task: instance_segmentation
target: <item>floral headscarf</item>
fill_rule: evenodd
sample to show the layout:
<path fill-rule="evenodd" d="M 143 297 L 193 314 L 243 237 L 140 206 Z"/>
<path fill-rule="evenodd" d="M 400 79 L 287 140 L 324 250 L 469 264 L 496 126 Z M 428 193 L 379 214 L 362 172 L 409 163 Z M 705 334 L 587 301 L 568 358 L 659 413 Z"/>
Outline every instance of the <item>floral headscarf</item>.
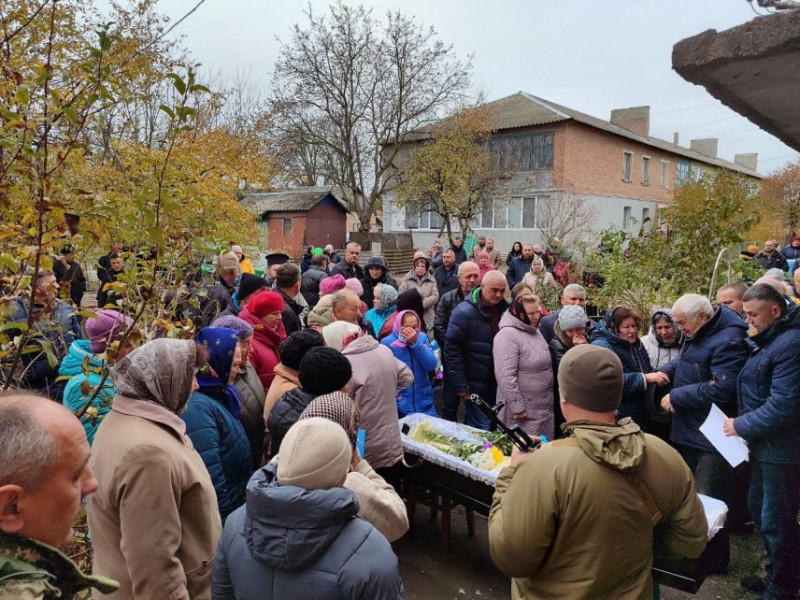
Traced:
<path fill-rule="evenodd" d="M 191 393 L 194 376 L 196 353 L 195 342 L 191 340 L 184 340 L 161 338 L 149 342 L 134 350 L 115 365 L 112 371 L 112 377 L 117 392 L 123 396 L 152 403 L 163 407 L 176 414 L 186 403 Z"/>
<path fill-rule="evenodd" d="M 202 329 L 196 336 L 195 341 L 204 346 L 208 354 L 208 362 L 198 371 L 197 378 L 200 391 L 211 392 L 216 398 L 220 396 L 229 412 L 238 419 L 241 413 L 241 397 L 235 386 L 228 384 L 233 363 L 235 350 L 239 340 L 239 335 L 236 330 L 218 327 L 208 327 Z"/>
<path fill-rule="evenodd" d="M 523 323 L 527 325 L 532 325 L 528 314 L 523 303 L 523 299 L 530 296 L 518 296 L 513 301 L 509 309 L 509 313 L 514 317 L 518 319 Z"/>

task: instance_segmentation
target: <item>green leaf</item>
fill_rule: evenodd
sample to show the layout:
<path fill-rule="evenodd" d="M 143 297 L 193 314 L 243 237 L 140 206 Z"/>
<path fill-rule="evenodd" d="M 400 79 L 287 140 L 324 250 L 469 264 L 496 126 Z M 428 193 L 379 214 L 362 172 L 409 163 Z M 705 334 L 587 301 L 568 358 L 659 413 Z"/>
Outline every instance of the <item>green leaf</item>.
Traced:
<path fill-rule="evenodd" d="M 21 104 L 25 105 L 29 104 L 30 100 L 30 89 L 26 86 L 19 86 L 16 90 L 15 97 L 16 101 Z"/>
<path fill-rule="evenodd" d="M 164 104 L 159 105 L 159 109 L 167 114 L 171 119 L 175 119 L 175 113 L 172 108 L 171 108 Z"/>
<path fill-rule="evenodd" d="M 184 95 L 186 91 L 186 84 L 182 78 L 178 74 L 174 73 L 170 73 L 166 76 L 173 80 L 173 84 L 176 89 L 180 95 Z"/>
<path fill-rule="evenodd" d="M 190 92 L 197 93 L 211 93 L 210 89 L 204 85 L 199 84 L 191 85 Z"/>

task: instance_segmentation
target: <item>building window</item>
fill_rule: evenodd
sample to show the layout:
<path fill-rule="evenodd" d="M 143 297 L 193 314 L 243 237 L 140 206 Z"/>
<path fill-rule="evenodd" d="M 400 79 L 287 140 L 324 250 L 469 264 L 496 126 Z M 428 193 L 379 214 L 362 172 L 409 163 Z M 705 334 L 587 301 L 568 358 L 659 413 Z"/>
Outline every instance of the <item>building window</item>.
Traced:
<path fill-rule="evenodd" d="M 677 160 L 676 181 L 676 186 L 681 184 L 689 179 L 690 173 L 690 163 L 685 160 Z"/>
<path fill-rule="evenodd" d="M 630 206 L 625 206 L 623 210 L 623 222 L 622 226 L 623 230 L 627 230 L 631 223 L 632 210 Z"/>
<path fill-rule="evenodd" d="M 549 131 L 544 133 L 494 136 L 490 143 L 490 149 L 498 161 L 500 168 L 504 170 L 523 171 L 553 169 L 553 155 L 554 133 Z"/>
<path fill-rule="evenodd" d="M 443 218 L 436 211 L 426 211 L 422 212 L 407 208 L 405 218 L 405 227 L 408 229 L 441 230 L 443 223 Z"/>
<path fill-rule="evenodd" d="M 646 207 L 642 209 L 642 219 L 641 224 L 643 228 L 651 229 L 651 225 L 650 218 L 651 220 L 650 212 L 650 208 Z"/>
<path fill-rule="evenodd" d="M 642 184 L 646 185 L 650 185 L 650 158 L 646 156 L 642 158 Z"/>
<path fill-rule="evenodd" d="M 669 161 L 662 160 L 660 164 L 661 166 L 660 186 L 667 189 L 668 185 Z"/>
<path fill-rule="evenodd" d="M 623 175 L 622 177 L 624 181 L 629 182 L 631 181 L 632 171 L 632 161 L 633 155 L 631 152 L 625 151 L 623 154 Z"/>
<path fill-rule="evenodd" d="M 541 220 L 543 216 L 543 203 L 547 201 L 548 197 L 531 197 L 523 198 L 517 197 L 508 199 L 496 199 L 487 203 L 482 212 L 473 219 L 471 226 L 476 229 L 541 229 Z"/>
<path fill-rule="evenodd" d="M 293 218 L 283 218 L 282 223 L 283 237 L 287 238 L 288 237 L 292 237 L 293 233 Z"/>

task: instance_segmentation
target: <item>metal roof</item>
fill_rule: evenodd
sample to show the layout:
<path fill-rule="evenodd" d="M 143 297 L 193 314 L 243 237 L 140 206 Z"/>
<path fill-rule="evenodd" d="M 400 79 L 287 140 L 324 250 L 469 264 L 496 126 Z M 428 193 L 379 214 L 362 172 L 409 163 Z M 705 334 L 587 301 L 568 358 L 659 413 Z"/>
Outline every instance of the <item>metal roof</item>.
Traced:
<path fill-rule="evenodd" d="M 308 211 L 329 194 L 340 205 L 346 213 L 349 209 L 346 204 L 338 198 L 332 186 L 291 188 L 276 192 L 255 192 L 247 195 L 240 202 L 243 207 L 260 216 L 266 213 L 277 212 L 297 212 Z"/>

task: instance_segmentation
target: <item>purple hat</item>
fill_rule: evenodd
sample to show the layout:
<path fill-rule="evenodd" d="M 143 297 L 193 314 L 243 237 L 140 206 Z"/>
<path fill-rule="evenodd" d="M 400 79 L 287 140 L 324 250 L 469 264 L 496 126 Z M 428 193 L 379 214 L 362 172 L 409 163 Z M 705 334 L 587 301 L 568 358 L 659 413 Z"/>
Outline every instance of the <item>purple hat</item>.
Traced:
<path fill-rule="evenodd" d="M 340 274 L 336 274 L 321 280 L 319 289 L 321 296 L 332 294 L 344 288 L 345 286 L 345 278 Z"/>
<path fill-rule="evenodd" d="M 232 315 L 226 315 L 216 319 L 212 324 L 212 327 L 231 329 L 237 332 L 240 339 L 245 339 L 253 336 L 254 330 L 252 326 L 244 320 Z"/>
<path fill-rule="evenodd" d="M 105 351 L 109 343 L 121 340 L 126 332 L 133 323 L 132 319 L 115 310 L 109 309 L 103 309 L 98 311 L 96 317 L 92 317 L 87 319 L 85 326 L 86 331 L 90 341 L 90 348 L 93 353 L 100 353 Z"/>

